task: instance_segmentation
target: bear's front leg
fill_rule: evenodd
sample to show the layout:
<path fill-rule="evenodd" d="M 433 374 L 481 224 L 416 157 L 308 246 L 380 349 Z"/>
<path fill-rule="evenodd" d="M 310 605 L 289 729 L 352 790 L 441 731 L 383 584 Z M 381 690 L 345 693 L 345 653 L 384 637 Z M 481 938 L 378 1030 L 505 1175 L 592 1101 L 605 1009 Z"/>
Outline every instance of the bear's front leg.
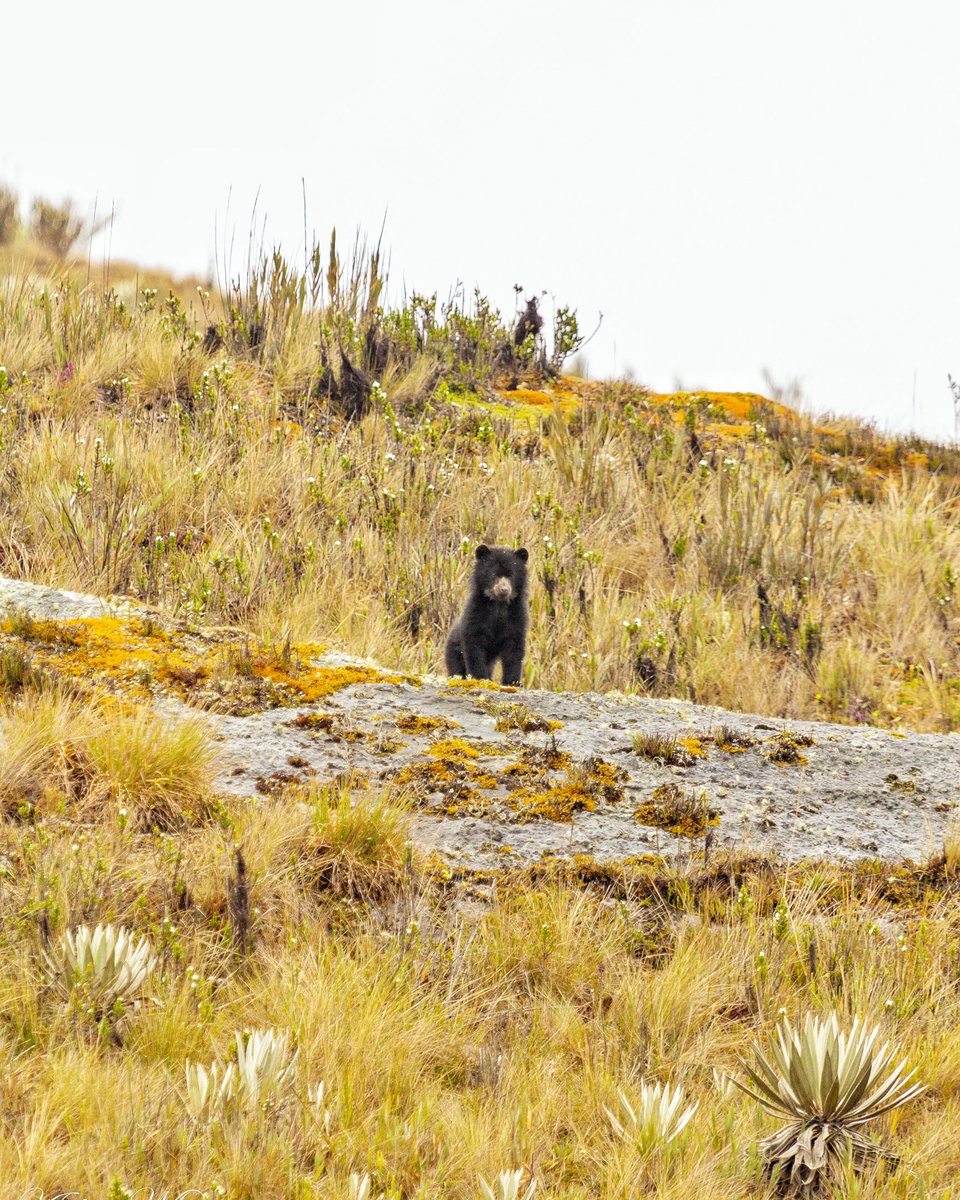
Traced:
<path fill-rule="evenodd" d="M 488 680 L 492 678 L 492 663 L 488 654 L 484 648 L 468 644 L 465 639 L 462 649 L 466 668 L 466 675 L 475 679 L 484 679 Z"/>
<path fill-rule="evenodd" d="M 502 681 L 504 686 L 521 686 L 523 665 L 523 645 L 507 647 L 501 655 L 501 659 L 503 676 Z"/>

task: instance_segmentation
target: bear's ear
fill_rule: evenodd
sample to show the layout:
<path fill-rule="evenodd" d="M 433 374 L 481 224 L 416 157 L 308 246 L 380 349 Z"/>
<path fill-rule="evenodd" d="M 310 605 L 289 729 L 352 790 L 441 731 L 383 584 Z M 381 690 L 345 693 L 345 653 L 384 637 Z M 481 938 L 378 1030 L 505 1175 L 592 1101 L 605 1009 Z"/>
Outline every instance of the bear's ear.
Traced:
<path fill-rule="evenodd" d="M 488 546 L 484 544 L 479 544 L 476 549 L 475 554 L 476 559 L 479 560 L 487 556 L 491 552 Z"/>
<path fill-rule="evenodd" d="M 528 549 L 521 547 L 515 551 L 516 555 L 525 562 L 528 560 Z"/>

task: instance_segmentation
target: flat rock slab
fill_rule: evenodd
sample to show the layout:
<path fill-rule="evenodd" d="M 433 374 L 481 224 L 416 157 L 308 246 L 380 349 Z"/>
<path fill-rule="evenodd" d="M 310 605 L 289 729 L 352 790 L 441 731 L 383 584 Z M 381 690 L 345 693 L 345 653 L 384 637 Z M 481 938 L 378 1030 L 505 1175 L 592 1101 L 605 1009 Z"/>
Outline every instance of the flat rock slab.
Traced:
<path fill-rule="evenodd" d="M 309 780 L 350 779 L 358 789 L 397 777 L 419 797 L 412 833 L 418 846 L 475 869 L 517 865 L 551 855 L 621 860 L 644 855 L 685 855 L 703 848 L 705 836 L 715 845 L 769 851 L 781 858 L 923 860 L 940 845 L 960 784 L 960 737 L 770 718 L 677 701 L 613 694 L 605 695 L 449 686 L 447 680 L 426 675 L 418 682 L 362 683 L 344 687 L 315 704 L 279 706 L 247 716 L 210 715 L 212 732 L 223 748 L 225 766 L 217 783 L 232 794 L 255 797 Z M 0 606 L 51 622 L 136 613 L 142 610 L 127 598 L 105 600 L 0 577 Z M 655 791 L 663 787 L 709 808 L 712 822 L 683 837 L 637 819 L 649 819 Z M 693 753 L 680 754 L 686 766 L 636 754 L 635 734 L 685 741 Z M 157 694 L 152 703 L 174 719 L 192 710 L 182 699 Z M 338 653 L 323 653 L 318 666 L 371 665 Z M 524 732 L 515 725 L 558 723 L 554 730 Z M 786 762 L 775 761 L 785 737 L 790 740 Z M 569 812 L 560 802 L 570 793 Z"/>

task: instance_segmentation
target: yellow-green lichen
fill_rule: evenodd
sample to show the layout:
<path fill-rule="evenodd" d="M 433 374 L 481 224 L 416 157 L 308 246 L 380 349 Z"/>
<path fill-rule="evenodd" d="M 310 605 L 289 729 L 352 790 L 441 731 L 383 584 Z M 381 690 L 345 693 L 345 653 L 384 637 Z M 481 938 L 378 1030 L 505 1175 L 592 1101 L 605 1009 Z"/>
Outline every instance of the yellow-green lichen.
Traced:
<path fill-rule="evenodd" d="M 312 661 L 324 649 L 311 643 L 252 649 L 238 640 L 216 643 L 190 630 L 167 631 L 147 618 L 103 617 L 40 622 L 16 614 L 0 624 L 0 633 L 30 644 L 38 664 L 63 677 L 101 684 L 142 698 L 163 691 L 230 710 L 250 710 L 313 702 L 353 684 L 411 682 L 410 677 L 385 673 L 371 667 L 359 665 L 324 667 Z"/>
<path fill-rule="evenodd" d="M 566 781 L 545 786 L 524 785 L 511 791 L 506 801 L 520 823 L 538 819 L 546 819 L 570 824 L 575 812 L 581 810 L 594 811 L 599 800 L 614 802 L 623 798 L 622 781 L 627 777 L 624 770 L 599 758 L 595 757 L 566 767 Z"/>
<path fill-rule="evenodd" d="M 510 685 L 502 685 L 490 680 L 480 680 L 469 678 L 462 679 L 453 677 L 447 680 L 443 690 L 450 691 L 461 691 L 490 690 L 514 693 L 519 689 Z"/>
<path fill-rule="evenodd" d="M 501 703 L 481 704 L 495 719 L 495 730 L 499 732 L 518 731 L 526 733 L 533 732 L 554 732 L 563 728 L 562 722 L 545 718 L 535 712 L 527 704 L 503 702 Z"/>
<path fill-rule="evenodd" d="M 635 811 L 635 818 L 639 823 L 662 829 L 677 836 L 694 837 L 701 836 L 709 826 L 719 824 L 719 817 L 708 805 L 705 793 L 687 792 L 675 783 L 666 783 L 655 789 L 648 800 Z"/>
<path fill-rule="evenodd" d="M 425 716 L 411 712 L 399 715 L 396 719 L 396 726 L 402 732 L 415 735 L 457 729 L 462 727 L 456 720 L 443 716 Z"/>

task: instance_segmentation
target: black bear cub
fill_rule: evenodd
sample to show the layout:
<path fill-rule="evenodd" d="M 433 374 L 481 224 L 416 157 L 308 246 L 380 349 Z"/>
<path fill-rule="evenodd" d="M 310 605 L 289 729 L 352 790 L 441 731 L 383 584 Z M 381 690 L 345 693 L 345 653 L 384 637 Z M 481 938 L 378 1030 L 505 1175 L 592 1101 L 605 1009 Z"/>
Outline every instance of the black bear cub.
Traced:
<path fill-rule="evenodd" d="M 520 685 L 529 617 L 527 568 L 528 552 L 525 548 L 491 547 L 482 544 L 477 547 L 468 600 L 460 616 L 450 631 L 445 650 L 445 663 L 449 674 L 478 679 L 491 679 L 494 665 L 498 659 L 502 666 L 503 685 Z"/>

